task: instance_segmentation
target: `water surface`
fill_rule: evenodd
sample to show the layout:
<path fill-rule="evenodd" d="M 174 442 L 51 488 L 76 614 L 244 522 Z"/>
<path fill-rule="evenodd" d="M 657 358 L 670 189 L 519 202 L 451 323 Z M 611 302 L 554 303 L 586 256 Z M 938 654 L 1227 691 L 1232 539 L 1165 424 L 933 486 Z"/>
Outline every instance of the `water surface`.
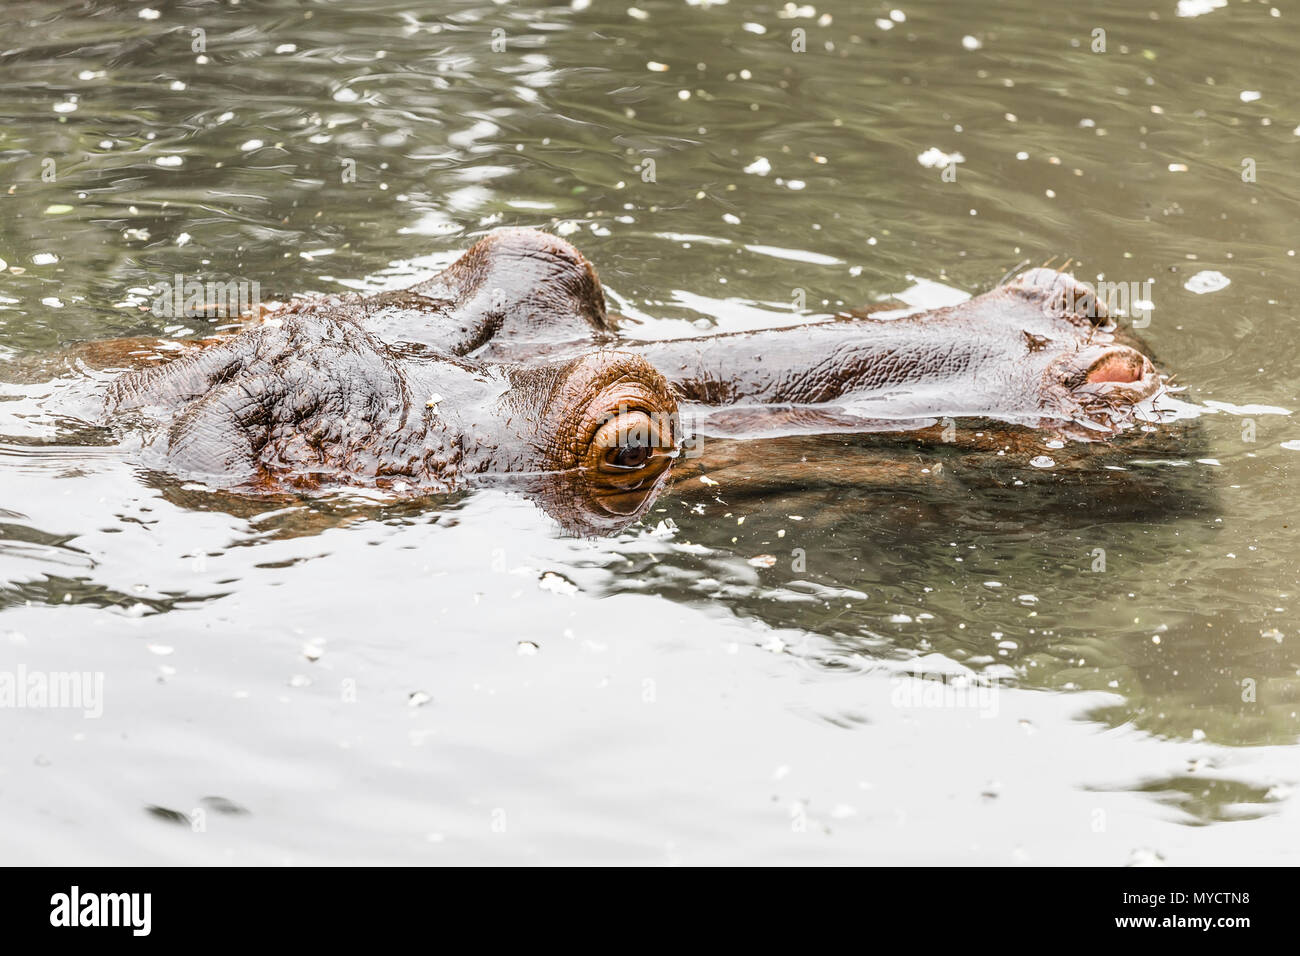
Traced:
<path fill-rule="evenodd" d="M 0 188 L 0 398 L 0 671 L 103 674 L 102 717 L 67 709 L 0 709 L 0 846 L 11 863 L 580 863 L 1297 863 L 1300 673 L 1296 499 L 1297 223 L 1300 219 L 1300 12 L 1283 3 L 1175 4 L 1017 2 L 540 4 L 369 2 L 9 2 L 0 10 Z M 1169 400 L 1183 418 L 1108 457 L 1044 446 L 1047 468 L 847 436 L 706 444 L 706 456 L 636 524 L 607 539 L 572 538 L 527 499 L 500 488 L 403 504 L 358 494 L 289 502 L 237 501 L 143 471 L 109 433 L 82 426 L 65 386 L 31 375 L 32 363 L 68 345 L 119 336 L 194 337 L 215 323 L 155 315 L 149 287 L 174 275 L 258 282 L 262 296 L 400 286 L 427 276 L 499 225 L 531 225 L 564 234 L 597 265 L 613 306 L 652 337 L 776 325 L 888 299 L 933 306 L 981 292 L 1024 263 L 1065 262 L 1081 279 L 1152 284 L 1147 344 L 1183 390 Z"/>

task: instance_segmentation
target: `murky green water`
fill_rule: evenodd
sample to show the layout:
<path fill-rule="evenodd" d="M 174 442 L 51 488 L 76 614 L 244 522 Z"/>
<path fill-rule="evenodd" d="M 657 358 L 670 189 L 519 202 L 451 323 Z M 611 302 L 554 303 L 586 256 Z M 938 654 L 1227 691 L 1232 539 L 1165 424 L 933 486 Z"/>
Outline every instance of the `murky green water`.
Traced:
<path fill-rule="evenodd" d="M 565 233 L 598 267 L 614 306 L 657 335 L 788 322 L 800 294 L 810 314 L 900 296 L 924 305 L 989 288 L 1020 263 L 1070 258 L 1080 278 L 1153 284 L 1147 343 L 1181 386 L 1182 431 L 1124 451 L 1119 465 L 1022 472 L 987 456 L 891 451 L 842 437 L 712 446 L 704 466 L 718 483 L 679 482 L 642 523 L 608 539 L 567 538 L 529 502 L 502 490 L 401 505 L 347 497 L 291 505 L 231 502 L 140 473 L 127 456 L 61 421 L 57 389 L 5 385 L 0 412 L 0 672 L 102 674 L 102 717 L 72 709 L 0 708 L 0 845 L 8 862 L 767 862 L 1296 863 L 1300 687 L 1296 489 L 1297 248 L 1300 244 L 1300 10 L 1287 3 L 1186 3 L 703 4 L 275 3 L 8 2 L 0 12 L 0 351 L 13 367 L 60 346 L 116 336 L 202 334 L 206 323 L 154 316 L 144 290 L 176 274 L 260 282 L 261 295 L 403 285 L 442 266 L 494 225 L 533 225 Z M 960 154 L 954 178 L 917 157 Z M 1230 283 L 1198 295 L 1206 272 Z"/>

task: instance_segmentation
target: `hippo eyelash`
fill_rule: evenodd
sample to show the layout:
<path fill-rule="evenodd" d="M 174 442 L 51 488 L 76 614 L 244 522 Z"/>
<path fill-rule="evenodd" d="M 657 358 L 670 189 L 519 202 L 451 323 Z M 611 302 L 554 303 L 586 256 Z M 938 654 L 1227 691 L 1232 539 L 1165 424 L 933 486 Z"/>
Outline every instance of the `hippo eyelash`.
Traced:
<path fill-rule="evenodd" d="M 680 457 L 680 452 L 677 448 L 669 451 L 652 451 L 639 465 L 622 465 L 615 462 L 604 462 L 602 467 L 633 472 L 644 469 L 650 463 L 659 459 L 675 460 Z"/>

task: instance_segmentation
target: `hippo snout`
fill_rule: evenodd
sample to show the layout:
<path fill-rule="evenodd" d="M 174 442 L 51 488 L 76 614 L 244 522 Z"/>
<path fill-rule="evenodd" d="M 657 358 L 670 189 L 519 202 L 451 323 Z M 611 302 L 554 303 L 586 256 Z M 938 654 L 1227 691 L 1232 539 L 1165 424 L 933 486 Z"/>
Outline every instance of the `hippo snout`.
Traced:
<path fill-rule="evenodd" d="M 1159 393 L 1163 387 L 1161 378 L 1150 359 L 1136 349 L 1120 344 L 1084 345 L 1057 358 L 1050 364 L 1049 379 L 1057 383 L 1047 394 L 1056 393 L 1056 398 L 1047 397 L 1048 407 L 1056 408 L 1056 415 L 1081 427 L 1084 431 L 1072 430 L 1073 437 L 1083 438 L 1089 434 L 1112 434 L 1133 419 L 1146 417 L 1138 409 L 1139 404 Z"/>
<path fill-rule="evenodd" d="M 1136 349 L 1120 344 L 1086 346 L 1058 360 L 1058 370 L 1063 382 L 1075 393 L 1090 394 L 1107 394 L 1133 402 L 1140 401 L 1155 393 L 1160 388 L 1160 378 L 1150 360 Z"/>

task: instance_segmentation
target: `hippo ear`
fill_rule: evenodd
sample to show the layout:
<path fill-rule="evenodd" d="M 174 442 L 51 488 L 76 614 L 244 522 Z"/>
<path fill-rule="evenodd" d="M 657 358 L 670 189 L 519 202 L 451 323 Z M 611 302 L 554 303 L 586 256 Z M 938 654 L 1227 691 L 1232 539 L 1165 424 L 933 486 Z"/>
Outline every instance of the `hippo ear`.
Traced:
<path fill-rule="evenodd" d="M 499 229 L 477 243 L 442 273 L 405 291 L 406 305 L 394 299 L 384 302 L 383 314 L 376 313 L 370 329 L 383 338 L 419 342 L 458 355 L 481 351 L 486 355 L 510 347 L 554 346 L 563 343 L 587 342 L 612 332 L 601 285 L 593 267 L 575 248 L 562 239 L 533 229 Z"/>

